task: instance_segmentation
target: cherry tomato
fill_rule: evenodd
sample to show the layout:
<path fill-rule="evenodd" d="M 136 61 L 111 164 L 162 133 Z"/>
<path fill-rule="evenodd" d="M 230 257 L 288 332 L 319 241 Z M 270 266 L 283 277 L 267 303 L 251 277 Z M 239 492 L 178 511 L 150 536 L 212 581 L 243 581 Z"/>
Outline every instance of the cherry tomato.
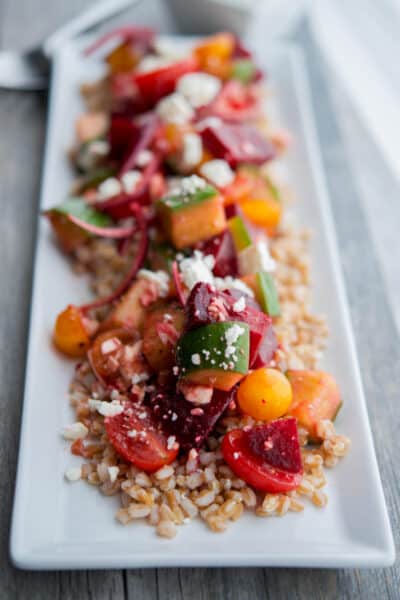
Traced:
<path fill-rule="evenodd" d="M 154 104 L 162 97 L 174 91 L 177 80 L 185 74 L 196 71 L 198 67 L 198 61 L 193 57 L 189 57 L 172 64 L 164 66 L 154 70 L 136 73 L 134 77 L 134 82 L 139 90 L 141 97 L 149 103 Z"/>
<path fill-rule="evenodd" d="M 115 386 L 121 389 L 129 387 L 133 375 L 140 373 L 145 372 L 147 366 L 141 351 L 141 343 L 138 339 L 138 334 L 134 331 L 127 329 L 119 328 L 121 329 L 112 329 L 97 336 L 88 352 L 88 357 L 94 372 L 99 380 L 105 385 Z"/>
<path fill-rule="evenodd" d="M 270 493 L 283 493 L 294 489 L 300 484 L 303 474 L 303 469 L 297 431 L 297 424 L 294 418 L 276 420 L 248 431 L 236 429 L 226 434 L 222 443 L 222 452 L 225 460 L 237 476 L 242 479 L 253 488 Z"/>
<path fill-rule="evenodd" d="M 289 381 L 283 373 L 276 369 L 262 367 L 250 373 L 242 381 L 239 387 L 237 396 L 239 405 L 242 411 L 256 419 L 256 420 L 267 421 L 275 419 L 285 415 L 288 411 L 292 401 L 292 389 Z"/>
<path fill-rule="evenodd" d="M 72 357 L 83 357 L 90 345 L 90 338 L 85 324 L 83 315 L 77 306 L 69 305 L 66 309 L 59 314 L 56 320 L 54 331 L 54 343 L 59 350 L 65 354 Z"/>
<path fill-rule="evenodd" d="M 148 408 L 142 405 L 137 405 L 127 402 L 122 413 L 113 417 L 106 417 L 104 423 L 110 441 L 116 450 L 124 459 L 147 472 L 153 472 L 165 465 L 170 463 L 176 458 L 179 448 L 178 443 L 169 444 L 168 439 L 155 422 Z"/>

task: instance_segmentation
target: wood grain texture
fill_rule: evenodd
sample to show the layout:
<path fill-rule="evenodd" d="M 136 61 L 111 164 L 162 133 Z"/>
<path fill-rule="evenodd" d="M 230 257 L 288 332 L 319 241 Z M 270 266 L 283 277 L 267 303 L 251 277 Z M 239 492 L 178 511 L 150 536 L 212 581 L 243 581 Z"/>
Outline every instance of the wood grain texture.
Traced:
<path fill-rule="evenodd" d="M 39 94 L 21 94 L 0 91 L 0 201 L 2 209 L 0 228 L 0 404 L 3 408 L 0 423 L 0 469 L 2 476 L 0 482 L 0 598 L 7 600 L 152 600 L 209 600 L 308 599 L 315 600 L 400 598 L 400 574 L 398 564 L 391 569 L 369 570 L 219 569 L 175 569 L 115 571 L 23 572 L 13 568 L 8 561 L 9 527 L 18 444 L 30 299 L 31 275 L 46 112 L 46 96 Z M 331 110 L 329 92 L 324 76 L 324 68 L 312 43 L 307 28 L 303 26 L 295 38 L 304 48 L 308 58 L 316 113 L 337 230 L 354 328 L 385 492 L 395 533 L 399 532 L 399 484 L 396 475 L 397 458 L 400 452 L 400 441 L 397 433 L 400 350 L 392 316 L 389 310 L 385 290 L 343 146 L 341 136 Z M 0 0 L 0 43 L 25 47 L 90 2 L 75 0 L 65 3 L 60 0 L 24 0 L 19 2 Z M 169 32 L 174 26 L 162 3 L 155 0 L 146 0 L 134 14 L 137 22 L 148 23 Z"/>

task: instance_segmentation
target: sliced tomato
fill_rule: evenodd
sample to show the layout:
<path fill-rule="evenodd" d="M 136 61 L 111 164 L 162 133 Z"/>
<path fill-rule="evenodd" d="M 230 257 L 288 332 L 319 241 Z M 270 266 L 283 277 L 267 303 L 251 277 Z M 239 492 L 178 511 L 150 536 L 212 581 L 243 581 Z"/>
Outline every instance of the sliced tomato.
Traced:
<path fill-rule="evenodd" d="M 179 444 L 175 442 L 171 445 L 168 439 L 155 422 L 149 409 L 145 406 L 127 402 L 123 412 L 113 417 L 106 417 L 104 422 L 109 439 L 116 450 L 124 459 L 147 472 L 153 472 L 165 465 L 170 463 L 176 458 L 179 448 Z"/>
<path fill-rule="evenodd" d="M 141 343 L 138 339 L 138 334 L 132 330 L 120 328 L 121 329 L 112 329 L 97 336 L 88 352 L 88 357 L 93 370 L 96 376 L 104 385 L 116 387 L 122 389 L 129 387 L 133 374 L 142 372 L 146 370 L 146 364 L 141 353 Z"/>
<path fill-rule="evenodd" d="M 231 431 L 225 435 L 222 445 L 222 450 L 224 458 L 235 474 L 252 487 L 265 492 L 274 493 L 283 493 L 297 488 L 302 479 L 303 471 L 299 442 L 298 441 L 296 419 L 288 418 L 274 421 L 247 431 L 237 429 Z"/>
<path fill-rule="evenodd" d="M 142 98 L 150 104 L 154 104 L 162 97 L 173 92 L 178 79 L 187 73 L 193 72 L 198 69 L 198 61 L 193 57 L 189 57 L 172 64 L 167 65 L 151 71 L 139 72 L 135 74 L 134 81 L 139 91 Z"/>
<path fill-rule="evenodd" d="M 225 84 L 215 100 L 208 105 L 199 110 L 199 118 L 205 118 L 209 116 L 215 116 L 227 121 L 241 122 L 245 121 L 254 120 L 260 117 L 260 99 L 258 91 L 256 87 L 251 85 L 244 85 L 240 82 L 232 79 Z"/>

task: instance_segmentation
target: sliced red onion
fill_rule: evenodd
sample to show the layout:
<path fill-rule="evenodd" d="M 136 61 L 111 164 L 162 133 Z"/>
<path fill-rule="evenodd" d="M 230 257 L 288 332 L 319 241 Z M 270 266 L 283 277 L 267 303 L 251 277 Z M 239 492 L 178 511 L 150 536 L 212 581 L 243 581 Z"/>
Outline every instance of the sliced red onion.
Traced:
<path fill-rule="evenodd" d="M 183 284 L 182 286 L 182 283 L 179 271 L 177 262 L 175 260 L 172 264 L 172 273 L 179 301 L 183 305 L 181 306 L 185 306 L 186 302 L 186 295 Z"/>
<path fill-rule="evenodd" d="M 147 224 L 142 212 L 142 208 L 138 205 L 133 205 L 131 211 L 135 214 L 137 223 L 137 230 L 141 232 L 141 236 L 136 254 L 130 269 L 123 280 L 114 292 L 107 296 L 94 301 L 80 307 L 80 310 L 84 312 L 109 304 L 117 299 L 125 292 L 143 264 L 147 253 L 149 240 Z"/>
<path fill-rule="evenodd" d="M 144 125 L 138 140 L 125 160 L 120 170 L 119 175 L 120 177 L 131 169 L 135 167 L 138 155 L 144 150 L 148 149 L 154 138 L 159 127 L 159 119 L 157 115 L 151 114 L 147 119 Z"/>
<path fill-rule="evenodd" d="M 102 237 L 114 239 L 124 239 L 132 236 L 137 230 L 137 225 L 126 227 L 99 227 L 80 219 L 72 214 L 68 214 L 67 217 L 71 222 L 88 232 Z"/>

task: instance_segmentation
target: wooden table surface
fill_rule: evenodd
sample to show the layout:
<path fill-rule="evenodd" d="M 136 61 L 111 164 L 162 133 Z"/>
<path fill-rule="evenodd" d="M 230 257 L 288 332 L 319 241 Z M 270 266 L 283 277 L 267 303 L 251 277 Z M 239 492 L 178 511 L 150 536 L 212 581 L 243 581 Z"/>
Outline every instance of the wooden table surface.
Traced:
<path fill-rule="evenodd" d="M 2 212 L 0 223 L 0 407 L 0 475 L 0 599 L 56 600 L 111 599 L 149 600 L 202 599 L 241 600 L 272 599 L 369 599 L 400 598 L 400 571 L 398 562 L 392 568 L 373 570 L 235 569 L 175 569 L 114 571 L 24 572 L 13 568 L 8 559 L 9 528 L 17 458 L 31 288 L 32 261 L 46 117 L 46 98 L 44 94 L 0 91 L 0 200 Z M 399 542 L 399 472 L 400 438 L 399 433 L 400 345 L 384 282 L 357 188 L 358 182 L 349 168 L 350 160 L 332 109 L 331 91 L 324 76 L 325 68 L 311 39 L 307 26 L 302 24 L 294 38 L 304 49 L 309 65 L 315 110 L 334 215 L 361 368 L 380 468 L 397 547 Z M 26 47 L 91 2 L 83 0 L 22 0 L 0 0 L 0 42 L 2 47 Z M 174 24 L 165 6 L 157 0 L 148 0 L 132 13 L 137 22 L 150 24 L 163 31 L 174 31 Z"/>

